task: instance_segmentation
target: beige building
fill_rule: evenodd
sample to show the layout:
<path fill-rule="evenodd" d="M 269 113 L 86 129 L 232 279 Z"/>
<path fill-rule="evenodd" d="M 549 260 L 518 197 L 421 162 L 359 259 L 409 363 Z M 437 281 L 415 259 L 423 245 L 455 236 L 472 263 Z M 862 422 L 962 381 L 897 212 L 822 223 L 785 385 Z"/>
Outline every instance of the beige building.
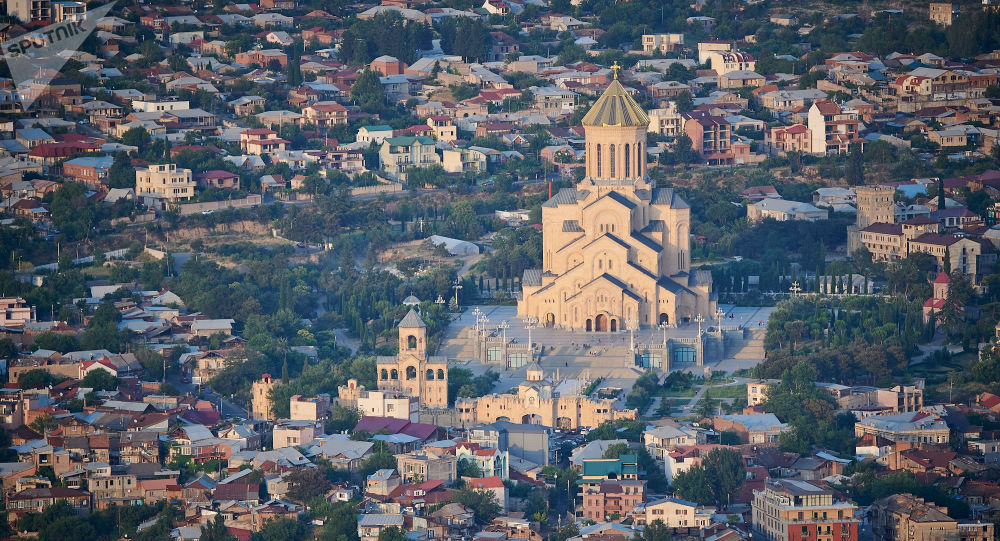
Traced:
<path fill-rule="evenodd" d="M 435 150 L 435 140 L 428 136 L 400 136 L 398 137 L 389 137 L 383 140 L 379 153 L 380 162 L 383 172 L 398 180 L 405 181 L 407 170 L 412 167 L 428 167 L 432 165 L 440 164 L 441 160 Z"/>
<path fill-rule="evenodd" d="M 301 446 L 307 445 L 313 442 L 316 437 L 324 434 L 322 423 L 314 421 L 305 421 L 283 420 L 275 424 L 273 431 L 273 448 L 278 449 L 286 447 Z"/>
<path fill-rule="evenodd" d="M 947 508 L 930 503 L 909 493 L 891 495 L 875 502 L 871 505 L 872 532 L 876 541 L 992 541 L 994 537 L 994 524 L 986 522 L 960 522 L 947 514 Z"/>
<path fill-rule="evenodd" d="M 859 438 L 867 434 L 881 437 L 894 442 L 905 442 L 947 444 L 950 438 L 950 431 L 945 421 L 939 416 L 921 411 L 916 411 L 866 417 L 855 424 L 855 435 Z"/>
<path fill-rule="evenodd" d="M 780 383 L 780 380 L 759 380 L 757 381 L 752 381 L 747 384 L 747 398 L 748 406 L 753 407 L 761 404 L 767 400 L 767 393 L 771 387 Z"/>
<path fill-rule="evenodd" d="M 594 399 L 580 394 L 579 389 L 583 387 L 579 382 L 567 382 L 555 387 L 550 380 L 523 382 L 519 385 L 517 394 L 492 394 L 477 398 L 457 399 L 455 406 L 463 426 L 492 423 L 498 421 L 508 421 L 516 423 L 540 425 L 563 429 L 578 429 L 584 427 L 596 427 L 607 421 L 636 418 L 636 409 L 617 410 L 613 399 Z"/>
<path fill-rule="evenodd" d="M 834 491 L 824 486 L 801 480 L 783 479 L 768 479 L 763 490 L 755 490 L 751 505 L 753 527 L 768 541 L 793 541 L 810 538 L 820 541 L 858 541 L 860 520 L 855 519 L 856 506 L 851 502 L 838 500 Z"/>
<path fill-rule="evenodd" d="M 667 33 L 665 34 L 644 34 L 642 38 L 643 52 L 649 54 L 653 54 L 657 52 L 664 54 L 684 44 L 684 37 L 682 33 Z"/>
<path fill-rule="evenodd" d="M 322 419 L 329 415 L 330 407 L 330 397 L 326 394 L 321 394 L 315 397 L 304 398 L 300 395 L 295 395 L 290 398 L 290 419 L 295 420 L 317 421 Z"/>
<path fill-rule="evenodd" d="M 677 110 L 676 102 L 671 101 L 666 103 L 667 107 L 651 110 L 648 114 L 650 122 L 647 128 L 648 133 L 654 133 L 665 136 L 675 137 L 681 134 L 683 129 L 683 118 Z"/>
<path fill-rule="evenodd" d="M 671 188 L 656 188 L 646 180 L 646 133 L 650 122 L 645 112 L 615 79 L 583 119 L 586 142 L 586 178 L 572 188 L 564 188 L 542 206 L 543 269 L 526 269 L 522 281 L 522 293 L 518 303 L 518 316 L 533 316 L 546 326 L 589 331 L 614 332 L 624 329 L 630 320 L 642 327 L 686 321 L 699 314 L 707 316 L 715 312 L 715 300 L 711 298 L 712 273 L 690 269 L 690 207 Z"/>
<path fill-rule="evenodd" d="M 266 373 L 262 375 L 261 379 L 252 383 L 251 392 L 251 417 L 255 420 L 273 420 L 275 419 L 269 394 L 272 388 L 281 383 L 281 379 L 272 378 L 270 374 Z"/>
<path fill-rule="evenodd" d="M 979 282 L 986 270 L 985 266 L 993 261 L 992 250 L 985 250 L 982 242 L 962 236 L 939 233 L 940 223 L 923 216 L 919 216 L 900 223 L 875 223 L 858 231 L 859 246 L 863 246 L 869 250 L 876 261 L 886 261 L 890 262 L 905 258 L 912 253 L 925 253 L 935 258 L 939 272 L 946 268 L 946 257 L 952 271 L 966 274 L 974 281 Z M 981 260 L 983 255 L 991 255 L 987 260 Z"/>
<path fill-rule="evenodd" d="M 447 360 L 443 357 L 429 357 L 426 350 L 427 346 L 426 325 L 415 310 L 411 309 L 399 324 L 398 356 L 394 357 L 381 356 L 377 358 L 378 391 L 397 391 L 406 396 L 418 398 L 420 406 L 427 408 L 448 408 L 447 385 Z"/>
<path fill-rule="evenodd" d="M 439 480 L 449 484 L 455 481 L 457 477 L 457 459 L 455 455 L 444 454 L 438 455 L 421 450 L 395 455 L 397 462 L 397 469 L 400 473 L 403 484 L 418 483 L 431 480 Z"/>
<path fill-rule="evenodd" d="M 929 5 L 929 19 L 938 24 L 945 26 L 949 26 L 953 23 L 953 19 L 959 14 L 959 8 L 957 3 L 947 2 L 931 2 Z"/>
<path fill-rule="evenodd" d="M 21 327 L 36 320 L 36 310 L 34 306 L 29 306 L 24 298 L 16 297 L 5 297 L 0 299 L 0 325 L 5 327 L 12 326 Z"/>
<path fill-rule="evenodd" d="M 693 502 L 670 497 L 650 502 L 646 504 L 644 513 L 635 517 L 645 524 L 650 524 L 660 519 L 668 528 L 706 528 L 712 524 L 712 518 L 716 508 L 701 506 Z"/>
<path fill-rule="evenodd" d="M 191 199 L 194 195 L 196 184 L 192 177 L 191 169 L 178 168 L 175 164 L 154 164 L 136 170 L 136 192 L 140 197 L 149 196 L 164 200 L 170 203 L 174 203 Z"/>
<path fill-rule="evenodd" d="M 735 51 L 717 51 L 709 54 L 708 57 L 711 67 L 716 73 L 720 77 L 735 71 L 746 71 L 750 72 L 754 71 L 756 67 L 756 63 L 752 55 Z"/>
<path fill-rule="evenodd" d="M 413 422 L 418 422 L 418 415 L 419 401 L 417 397 L 407 396 L 397 392 L 369 391 L 362 391 L 356 402 L 357 408 L 363 415 L 404 419 Z"/>

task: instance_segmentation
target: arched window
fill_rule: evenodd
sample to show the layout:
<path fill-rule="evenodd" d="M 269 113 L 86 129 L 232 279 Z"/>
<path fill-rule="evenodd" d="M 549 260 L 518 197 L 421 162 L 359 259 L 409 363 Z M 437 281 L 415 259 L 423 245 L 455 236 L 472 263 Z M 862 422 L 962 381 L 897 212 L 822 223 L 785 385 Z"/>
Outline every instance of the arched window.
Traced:
<path fill-rule="evenodd" d="M 445 373 L 443 369 L 438 369 L 437 372 L 437 379 L 441 380 L 445 379 Z"/>
<path fill-rule="evenodd" d="M 417 345 L 417 337 L 411 335 L 407 337 L 407 345 L 408 349 L 416 349 Z"/>
<path fill-rule="evenodd" d="M 630 168 L 630 148 L 629 144 L 624 144 L 624 172 L 626 177 L 630 176 L 631 173 Z"/>
<path fill-rule="evenodd" d="M 392 380 L 398 380 L 399 378 L 398 370 L 396 369 L 392 369 L 390 374 Z"/>
<path fill-rule="evenodd" d="M 615 155 L 616 153 L 615 144 L 610 145 L 609 154 L 610 172 L 610 176 L 613 177 L 616 175 L 616 166 Z"/>
<path fill-rule="evenodd" d="M 428 369 L 426 373 L 426 379 L 429 380 L 433 380 L 434 378 L 434 372 L 432 369 Z"/>
<path fill-rule="evenodd" d="M 596 175 L 598 178 L 601 177 L 601 165 L 602 167 L 601 158 L 601 145 L 597 143 L 596 148 Z"/>
<path fill-rule="evenodd" d="M 643 170 L 644 158 L 642 145 L 637 144 L 635 149 L 636 151 L 636 164 L 637 176 L 643 176 Z"/>
<path fill-rule="evenodd" d="M 388 378 L 388 372 L 386 369 L 382 369 L 381 372 L 381 379 L 383 380 L 387 380 Z"/>
<path fill-rule="evenodd" d="M 415 379 L 417 376 L 417 371 L 415 367 L 411 366 L 410 366 L 406 368 L 406 379 L 409 380 Z"/>

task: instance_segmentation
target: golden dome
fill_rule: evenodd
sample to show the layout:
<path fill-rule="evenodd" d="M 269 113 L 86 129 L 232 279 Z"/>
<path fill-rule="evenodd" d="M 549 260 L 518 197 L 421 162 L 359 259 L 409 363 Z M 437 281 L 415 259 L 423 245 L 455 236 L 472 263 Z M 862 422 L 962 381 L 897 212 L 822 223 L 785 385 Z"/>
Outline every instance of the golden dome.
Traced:
<path fill-rule="evenodd" d="M 581 123 L 585 126 L 647 126 L 650 122 L 648 116 L 642 108 L 628 93 L 616 78 L 609 86 L 584 117 Z"/>

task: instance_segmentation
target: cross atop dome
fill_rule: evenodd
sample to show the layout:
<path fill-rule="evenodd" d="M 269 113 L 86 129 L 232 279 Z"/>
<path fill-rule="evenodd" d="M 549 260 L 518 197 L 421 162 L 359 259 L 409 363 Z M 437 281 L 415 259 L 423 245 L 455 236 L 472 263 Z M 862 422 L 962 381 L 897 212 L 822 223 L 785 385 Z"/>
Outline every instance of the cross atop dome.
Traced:
<path fill-rule="evenodd" d="M 618 74 L 622 67 L 621 65 L 616 62 L 618 61 L 614 61 L 610 67 L 612 70 L 614 79 L 617 80 L 618 78 Z"/>

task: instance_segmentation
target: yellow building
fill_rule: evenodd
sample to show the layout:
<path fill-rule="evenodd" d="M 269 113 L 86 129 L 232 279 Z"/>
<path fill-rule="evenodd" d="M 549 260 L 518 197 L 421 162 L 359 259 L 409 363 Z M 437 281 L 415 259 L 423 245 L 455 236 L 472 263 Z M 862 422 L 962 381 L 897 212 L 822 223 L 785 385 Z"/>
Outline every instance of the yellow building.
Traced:
<path fill-rule="evenodd" d="M 377 360 L 378 391 L 398 391 L 407 396 L 417 397 L 421 407 L 432 408 L 447 408 L 447 360 L 443 357 L 428 357 L 427 350 L 426 324 L 412 308 L 399 324 L 399 354 L 395 357 L 379 356 Z"/>
<path fill-rule="evenodd" d="M 492 394 L 477 398 L 458 399 L 455 406 L 463 426 L 492 423 L 498 421 L 539 425 L 562 429 L 578 429 L 584 427 L 596 427 L 607 421 L 619 419 L 636 419 L 636 409 L 617 410 L 613 399 L 595 399 L 582 395 L 578 390 L 586 385 L 577 384 L 574 389 L 571 382 L 564 382 L 561 390 L 548 379 L 537 381 L 525 381 L 520 384 L 516 394 Z"/>
<path fill-rule="evenodd" d="M 586 141 L 586 177 L 574 188 L 562 189 L 542 206 L 543 269 L 526 269 L 522 282 L 522 293 L 518 303 L 518 316 L 535 316 L 544 326 L 591 331 L 616 331 L 625 329 L 630 320 L 642 326 L 686 321 L 698 314 L 709 316 L 717 308 L 710 294 L 712 282 L 711 272 L 690 270 L 690 208 L 671 188 L 656 188 L 646 180 L 646 134 L 650 118 L 615 79 L 583 119 Z"/>

